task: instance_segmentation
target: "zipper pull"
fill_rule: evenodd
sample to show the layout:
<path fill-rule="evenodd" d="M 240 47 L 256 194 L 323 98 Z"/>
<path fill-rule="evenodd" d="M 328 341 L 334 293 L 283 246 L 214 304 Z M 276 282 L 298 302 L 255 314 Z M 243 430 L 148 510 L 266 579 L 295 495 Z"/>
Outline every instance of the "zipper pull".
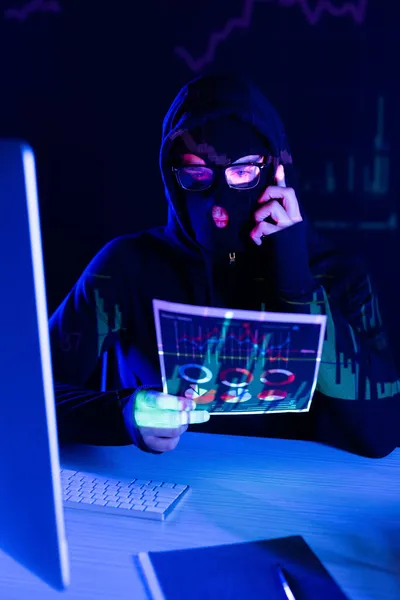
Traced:
<path fill-rule="evenodd" d="M 234 253 L 229 253 L 230 265 L 235 264 L 236 260 L 236 254 Z"/>

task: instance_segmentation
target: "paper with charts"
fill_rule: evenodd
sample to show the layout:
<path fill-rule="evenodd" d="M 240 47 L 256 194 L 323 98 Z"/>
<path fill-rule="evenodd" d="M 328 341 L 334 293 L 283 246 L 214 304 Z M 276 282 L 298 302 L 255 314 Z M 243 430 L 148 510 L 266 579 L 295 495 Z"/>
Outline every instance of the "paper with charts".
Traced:
<path fill-rule="evenodd" d="M 179 304 L 153 299 L 153 305 L 162 378 L 163 392 L 195 399 L 198 409 L 206 409 L 214 415 L 223 414 L 242 414 L 298 412 L 308 412 L 316 385 L 326 326 L 326 316 L 233 310 Z"/>

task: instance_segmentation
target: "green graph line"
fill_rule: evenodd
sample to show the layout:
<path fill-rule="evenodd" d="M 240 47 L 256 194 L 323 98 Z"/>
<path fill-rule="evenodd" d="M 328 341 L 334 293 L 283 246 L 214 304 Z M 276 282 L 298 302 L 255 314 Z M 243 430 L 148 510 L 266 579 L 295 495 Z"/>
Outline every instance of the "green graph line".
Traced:
<path fill-rule="evenodd" d="M 351 194 L 358 192 L 367 196 L 367 200 L 371 197 L 384 197 L 389 194 L 390 188 L 391 163 L 389 153 L 389 146 L 386 139 L 385 130 L 386 119 L 385 110 L 385 98 L 381 95 L 377 98 L 376 113 L 376 132 L 371 147 L 373 153 L 369 164 L 361 164 L 354 151 L 349 154 L 347 158 L 346 191 Z M 384 231 L 394 231 L 398 229 L 398 216 L 397 211 L 394 207 L 388 217 L 381 220 L 372 219 L 356 221 L 349 221 L 334 219 L 318 220 L 313 223 L 318 229 L 343 230 L 349 229 Z M 338 168 L 331 159 L 325 165 L 325 173 L 324 192 L 329 195 L 333 195 L 339 192 Z M 308 182 L 304 186 L 304 190 L 308 192 L 313 189 L 313 185 Z"/>
<path fill-rule="evenodd" d="M 122 314 L 118 305 L 115 305 L 114 310 L 114 326 L 111 328 L 109 314 L 105 310 L 105 303 L 103 298 L 101 298 L 99 289 L 95 289 L 94 293 L 96 305 L 97 329 L 98 335 L 98 357 L 101 356 L 103 345 L 105 340 L 109 334 L 117 332 L 121 330 L 122 318 Z"/>

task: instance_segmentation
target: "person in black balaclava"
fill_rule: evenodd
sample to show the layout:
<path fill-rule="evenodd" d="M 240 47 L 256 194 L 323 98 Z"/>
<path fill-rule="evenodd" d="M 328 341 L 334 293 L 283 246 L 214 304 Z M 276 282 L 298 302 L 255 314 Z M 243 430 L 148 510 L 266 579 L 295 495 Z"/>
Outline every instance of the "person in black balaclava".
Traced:
<path fill-rule="evenodd" d="M 174 100 L 164 120 L 160 153 L 160 167 L 169 206 L 168 225 L 113 240 L 94 258 L 64 302 L 51 317 L 50 327 L 59 430 L 61 438 L 95 444 L 135 444 L 144 451 L 156 453 L 174 449 L 189 424 L 197 423 L 200 431 L 312 440 L 368 456 L 385 456 L 397 446 L 400 420 L 400 383 L 387 343 L 374 290 L 362 262 L 333 248 L 313 230 L 298 198 L 290 149 L 282 122 L 268 100 L 249 80 L 230 74 L 212 74 L 197 78 L 185 85 Z M 185 304 L 326 315 L 327 327 L 316 390 L 308 413 L 220 416 L 210 420 L 207 411 L 196 410 L 192 400 L 163 395 L 152 304 L 154 298 Z M 106 351 L 108 357 L 107 388 L 98 392 L 98 371 Z M 148 200 L 155 203 L 149 188 Z"/>
<path fill-rule="evenodd" d="M 252 277 L 258 268 L 260 275 L 264 267 L 259 265 L 265 260 L 269 266 L 269 275 L 277 284 L 275 269 L 273 274 L 276 248 L 264 240 L 269 234 L 303 221 L 294 191 L 285 187 L 285 171 L 268 140 L 259 133 L 252 124 L 247 124 L 232 114 L 207 121 L 180 135 L 175 141 L 171 150 L 170 159 L 176 178 L 176 194 L 192 236 L 204 258 L 210 282 L 210 298 L 212 306 L 248 307 L 248 294 L 242 294 L 244 280 L 247 290 Z M 309 285 L 313 285 L 307 264 L 304 264 L 305 280 Z M 254 248 L 264 243 L 263 252 Z M 292 265 L 286 264 L 285 271 L 292 270 Z M 299 269 L 299 259 L 295 268 Z M 300 240 L 305 243 L 305 236 Z"/>

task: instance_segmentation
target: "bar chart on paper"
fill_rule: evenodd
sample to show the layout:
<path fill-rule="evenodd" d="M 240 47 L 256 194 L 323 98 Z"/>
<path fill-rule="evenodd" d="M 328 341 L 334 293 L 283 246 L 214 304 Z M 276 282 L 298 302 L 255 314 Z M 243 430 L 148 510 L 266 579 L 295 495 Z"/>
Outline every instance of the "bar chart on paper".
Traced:
<path fill-rule="evenodd" d="M 163 386 L 165 392 L 194 399 L 199 407 L 215 414 L 237 413 L 300 412 L 309 410 L 318 372 L 325 330 L 326 316 L 270 313 L 238 310 L 233 311 L 171 303 L 155 300 L 153 302 Z"/>

